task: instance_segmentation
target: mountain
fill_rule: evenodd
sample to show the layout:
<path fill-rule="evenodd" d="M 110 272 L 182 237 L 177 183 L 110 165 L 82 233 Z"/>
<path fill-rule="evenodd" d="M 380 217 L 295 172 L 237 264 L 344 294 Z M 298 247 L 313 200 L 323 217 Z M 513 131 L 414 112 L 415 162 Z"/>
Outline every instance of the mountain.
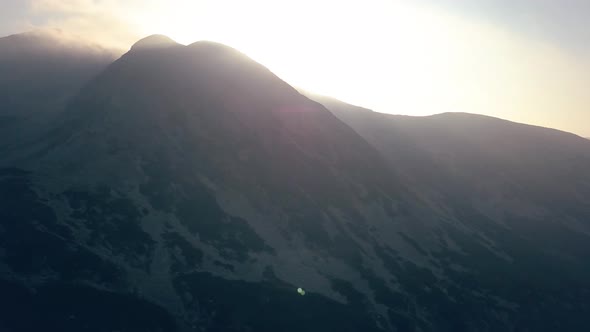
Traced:
<path fill-rule="evenodd" d="M 441 177 L 448 178 L 458 175 L 467 177 L 463 183 L 479 185 L 483 182 L 498 183 L 501 176 L 509 176 L 528 186 L 534 186 L 557 195 L 566 185 L 584 186 L 589 174 L 585 168 L 589 161 L 589 147 L 586 140 L 572 134 L 551 129 L 525 125 L 479 115 L 458 113 L 448 113 L 425 117 L 400 116 L 380 113 L 349 105 L 324 97 L 316 97 L 342 120 L 351 126 L 403 172 L 414 177 L 424 177 L 435 170 L 431 168 L 421 170 L 416 168 L 417 164 L 434 166 L 440 172 L 447 170 Z M 427 186 L 432 187 L 433 182 L 428 182 Z M 506 171 L 513 174 L 499 174 Z M 428 158 L 437 160 L 426 161 Z M 558 199 L 554 197 L 547 200 Z"/>
<path fill-rule="evenodd" d="M 585 146 L 566 134 L 479 118 L 478 127 L 462 134 L 460 128 L 472 125 L 472 117 L 415 125 L 435 138 L 421 139 L 422 135 L 384 115 L 346 105 L 346 109 L 308 99 L 261 65 L 228 46 L 206 41 L 182 46 L 163 36 L 151 36 L 136 43 L 130 51 L 88 80 L 42 128 L 37 131 L 0 169 L 0 329 L 11 331 L 47 330 L 68 331 L 459 331 L 584 330 L 590 326 L 590 269 L 585 261 L 590 252 L 588 195 Z M 497 216 L 478 204 L 502 173 L 513 182 L 495 183 L 511 199 L 495 200 Z M 523 141 L 506 140 L 508 152 L 487 143 L 499 127 Z M 531 161 L 546 161 L 527 177 L 524 171 Z M 542 147 L 543 159 L 528 147 Z M 555 193 L 545 186 L 562 184 Z M 488 159 L 467 161 L 489 153 Z M 537 183 L 543 174 L 554 178 Z M 480 141 L 469 136 L 481 133 Z"/>
<path fill-rule="evenodd" d="M 524 234 L 529 234 L 538 247 L 550 246 L 553 250 L 582 257 L 587 253 L 584 245 L 585 237 L 579 237 L 580 245 L 574 245 L 576 234 L 588 226 L 590 203 L 587 198 L 590 194 L 590 143 L 575 135 L 551 129 L 524 125 L 503 120 L 472 114 L 450 113 L 426 117 L 399 116 L 379 113 L 330 100 L 323 100 L 324 104 L 342 120 L 352 127 L 386 157 L 392 167 L 414 188 L 435 204 L 444 201 L 445 206 L 459 208 L 465 204 L 474 213 Z"/>
<path fill-rule="evenodd" d="M 477 288 L 498 287 L 509 291 L 514 303 L 519 303 L 520 312 L 542 311 L 540 303 L 550 303 L 551 311 L 544 312 L 545 322 L 553 320 L 556 328 L 567 330 L 576 330 L 587 324 L 581 311 L 572 317 L 577 322 L 570 326 L 559 317 L 571 303 L 580 304 L 585 301 L 580 289 L 588 289 L 587 283 L 581 279 L 589 272 L 585 257 L 589 257 L 588 230 L 590 215 L 590 143 L 575 135 L 555 130 L 519 124 L 499 119 L 471 114 L 451 113 L 425 117 L 412 117 L 379 113 L 344 103 L 331 98 L 308 94 L 312 98 L 326 106 L 340 119 L 352 127 L 387 159 L 392 169 L 422 197 L 433 206 L 449 211 L 483 243 L 491 240 L 489 249 L 510 256 L 510 265 L 494 259 L 478 257 L 483 251 L 471 247 L 473 261 L 460 263 L 468 270 L 479 272 L 476 280 L 463 282 L 478 282 Z M 533 322 L 521 322 L 523 328 L 532 326 Z M 534 329 L 543 330 L 547 328 L 537 324 Z M 450 261 L 457 264 L 457 256 Z M 511 286 L 504 285 L 510 279 Z"/>
<path fill-rule="evenodd" d="M 184 328 L 192 326 L 208 330 L 358 330 L 382 330 L 372 316 L 378 308 L 349 283 L 362 273 L 379 285 L 389 282 L 376 277 L 354 238 L 370 237 L 366 212 L 353 208 L 377 196 L 393 214 L 403 202 L 383 160 L 361 137 L 318 104 L 307 99 L 263 67 L 229 47 L 204 41 L 186 47 L 171 43 L 164 45 L 152 37 L 141 41 L 82 89 L 56 121 L 48 136 L 29 145 L 14 168 L 4 170 L 4 203 L 15 208 L 5 209 L 3 239 L 6 268 L 13 277 L 8 281 L 36 291 L 16 293 L 10 302 L 26 302 L 33 310 L 25 315 L 39 318 L 32 327 L 61 330 L 80 328 L 80 324 L 120 330 L 131 327 L 168 330 L 170 320 Z M 126 302 L 135 303 L 138 312 L 123 322 L 112 319 Z M 155 321 L 138 324 L 134 315 L 151 316 Z M 150 302 L 166 308 L 167 315 L 162 315 Z M 303 298 L 295 291 L 301 286 L 308 292 Z M 56 318 L 47 319 L 43 312 L 50 310 Z M 55 302 L 64 304 L 50 308 L 45 304 Z"/>
<path fill-rule="evenodd" d="M 18 149 L 17 145 L 30 134 L 41 130 L 53 116 L 64 108 L 67 100 L 77 94 L 82 86 L 97 75 L 116 59 L 118 52 L 82 41 L 57 30 L 39 30 L 0 38 L 0 118 L 0 147 Z"/>
<path fill-rule="evenodd" d="M 484 204 L 496 202 L 498 206 L 505 207 L 507 202 L 501 202 L 500 196 L 511 196 L 515 199 L 536 200 L 530 207 L 531 211 L 563 201 L 582 206 L 586 204 L 590 174 L 587 167 L 590 163 L 590 147 L 587 141 L 575 135 L 551 129 L 525 125 L 489 117 L 471 114 L 449 113 L 425 117 L 399 116 L 379 113 L 331 100 L 317 97 L 336 115 L 353 128 L 384 155 L 392 165 L 422 191 L 444 192 L 448 196 L 450 189 L 462 191 L 478 199 L 472 194 L 491 195 Z M 516 210 L 523 210 L 523 204 L 516 204 Z M 494 206 L 488 206 L 490 212 L 499 210 Z M 457 188 L 455 184 L 461 184 L 462 188 Z"/>

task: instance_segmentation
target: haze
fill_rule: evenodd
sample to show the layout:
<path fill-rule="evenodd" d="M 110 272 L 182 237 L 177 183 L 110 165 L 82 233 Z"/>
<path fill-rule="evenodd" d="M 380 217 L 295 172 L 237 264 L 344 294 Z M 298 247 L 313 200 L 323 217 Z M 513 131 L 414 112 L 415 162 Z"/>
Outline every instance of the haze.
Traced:
<path fill-rule="evenodd" d="M 125 50 L 140 37 L 154 33 L 165 34 L 184 44 L 203 39 L 218 41 L 235 47 L 263 64 L 291 84 L 315 93 L 328 95 L 382 112 L 413 115 L 426 115 L 447 112 L 479 113 L 521 122 L 566 130 L 584 136 L 590 136 L 590 95 L 586 92 L 590 83 L 590 62 L 589 57 L 590 25 L 585 17 L 590 5 L 584 0 L 556 1 L 537 0 L 501 1 L 480 0 L 474 1 L 427 0 L 413 1 L 376 0 L 356 1 L 281 1 L 259 0 L 247 1 L 81 0 L 2 0 L 0 16 L 0 32 L 2 36 L 38 28 L 58 28 L 86 39 Z"/>

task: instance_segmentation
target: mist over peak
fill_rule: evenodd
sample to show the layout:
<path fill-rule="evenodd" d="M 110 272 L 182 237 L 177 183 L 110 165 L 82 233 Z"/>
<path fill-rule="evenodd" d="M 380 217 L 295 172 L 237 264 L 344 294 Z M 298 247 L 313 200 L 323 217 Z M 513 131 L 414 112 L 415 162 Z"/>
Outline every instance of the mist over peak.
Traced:
<path fill-rule="evenodd" d="M 22 33 L 11 35 L 0 39 L 4 42 L 3 51 L 0 57 L 6 56 L 27 50 L 40 52 L 46 52 L 49 54 L 59 52 L 63 53 L 78 54 L 84 52 L 90 52 L 110 57 L 114 60 L 117 57 L 123 54 L 123 50 L 109 47 L 96 43 L 77 35 L 55 28 L 39 28 Z"/>

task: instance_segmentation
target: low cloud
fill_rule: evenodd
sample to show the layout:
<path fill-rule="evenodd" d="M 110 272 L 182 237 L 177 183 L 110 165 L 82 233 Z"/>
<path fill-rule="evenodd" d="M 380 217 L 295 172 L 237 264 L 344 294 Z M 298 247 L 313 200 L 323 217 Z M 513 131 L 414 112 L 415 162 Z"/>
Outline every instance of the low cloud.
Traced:
<path fill-rule="evenodd" d="M 128 49 L 137 39 L 141 37 L 141 33 L 133 19 L 133 13 L 139 14 L 142 10 L 141 1 L 126 1 L 124 5 L 122 1 L 104 0 L 30 0 L 31 15 L 34 19 L 30 26 L 37 28 L 56 28 L 88 40 L 92 40 L 105 46 L 123 49 Z"/>

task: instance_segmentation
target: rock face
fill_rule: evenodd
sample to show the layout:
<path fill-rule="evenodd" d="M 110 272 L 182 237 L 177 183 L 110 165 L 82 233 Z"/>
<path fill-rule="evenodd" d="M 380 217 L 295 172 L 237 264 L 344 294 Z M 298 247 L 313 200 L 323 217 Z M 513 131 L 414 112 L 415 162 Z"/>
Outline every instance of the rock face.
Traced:
<path fill-rule="evenodd" d="M 332 104 L 322 105 L 303 96 L 265 68 L 227 46 L 205 41 L 183 47 L 160 35 L 142 40 L 88 83 L 59 111 L 38 140 L 29 140 L 0 170 L 0 279 L 1 297 L 0 328 L 11 331 L 44 330 L 75 331 L 379 331 L 583 330 L 589 326 L 590 270 L 585 260 L 590 252 L 590 208 L 588 202 L 588 143 L 560 133 L 475 117 L 479 134 L 487 129 L 491 138 L 499 127 L 532 138 L 509 140 L 509 159 L 499 147 L 486 153 L 486 143 L 456 137 L 457 129 L 470 127 L 474 119 L 458 116 L 455 131 L 438 122 L 426 124 L 436 139 L 420 141 L 421 134 L 398 128 L 397 120 L 344 105 L 351 118 Z M 547 163 L 526 177 L 524 171 L 531 161 Z M 547 155 L 534 155 L 537 131 Z M 515 196 L 507 200 L 485 195 L 498 192 Z M 558 192 L 548 187 L 560 182 Z M 488 155 L 482 162 L 469 159 Z M 544 174 L 553 178 L 538 183 Z M 498 182 L 503 175 L 512 181 Z"/>

